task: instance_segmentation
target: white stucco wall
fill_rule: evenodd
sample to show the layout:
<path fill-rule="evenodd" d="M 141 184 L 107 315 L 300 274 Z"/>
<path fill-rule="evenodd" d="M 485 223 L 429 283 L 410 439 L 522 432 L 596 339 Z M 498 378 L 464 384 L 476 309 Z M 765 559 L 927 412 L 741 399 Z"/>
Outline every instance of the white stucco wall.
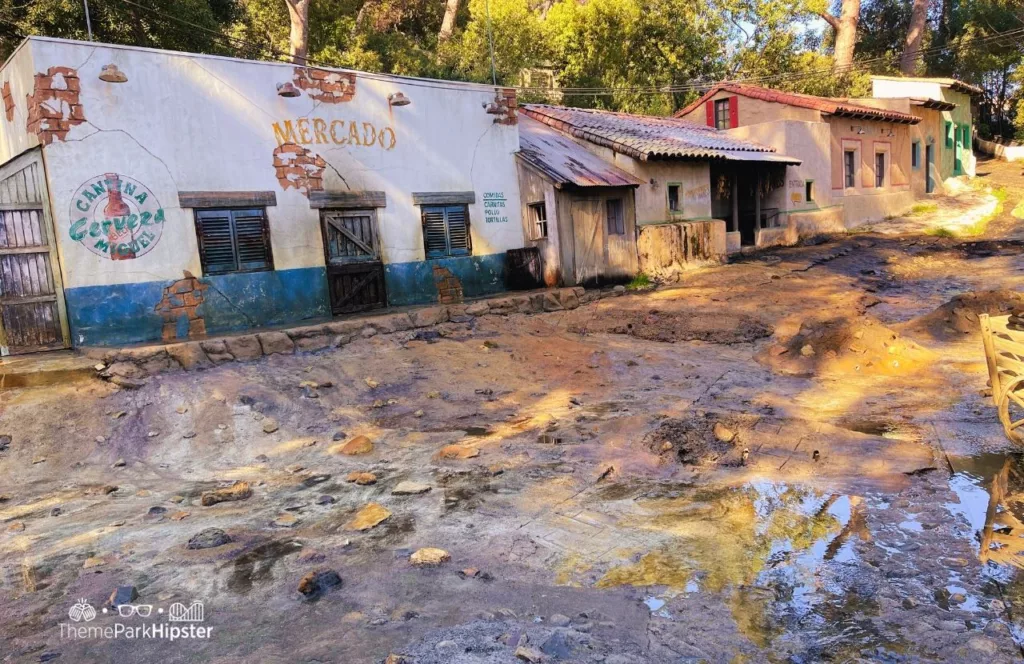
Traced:
<path fill-rule="evenodd" d="M 307 118 L 310 129 L 305 147 L 328 162 L 322 179 L 326 191 L 380 190 L 386 192 L 387 206 L 377 212 L 385 263 L 424 260 L 419 208 L 413 204 L 412 192 L 474 191 L 477 202 L 469 208 L 474 255 L 494 254 L 524 245 L 514 155 L 518 147 L 518 127 L 498 124 L 482 108 L 496 96 L 493 87 L 357 74 L 355 96 L 341 103 L 317 102 L 306 93 L 292 99 L 277 95 L 276 85 L 293 79 L 293 65 L 38 38 L 23 46 L 0 74 L 12 86 L 16 108 L 13 121 L 1 120 L 3 160 L 38 142 L 26 129 L 26 99 L 34 74 L 55 66 L 73 67 L 79 76 L 85 121 L 70 128 L 65 140 L 54 140 L 44 150 L 66 287 L 177 279 L 185 269 L 201 275 L 193 212 L 179 207 L 177 191 L 276 191 L 277 205 L 267 208 L 275 270 L 324 265 L 319 215 L 302 191 L 282 188 L 274 168 L 275 124 Z M 113 261 L 98 255 L 69 236 L 75 192 L 81 184 L 113 171 L 147 186 L 166 213 L 160 236 L 149 252 L 131 260 Z M 318 140 L 311 128 L 320 119 L 325 127 L 338 120 L 395 132 L 371 146 L 343 145 Z M 484 193 L 503 193 L 507 222 L 485 223 Z M 129 77 L 125 84 L 99 81 L 102 66 L 112 63 Z M 387 96 L 399 90 L 412 100 L 411 106 L 389 108 Z"/>

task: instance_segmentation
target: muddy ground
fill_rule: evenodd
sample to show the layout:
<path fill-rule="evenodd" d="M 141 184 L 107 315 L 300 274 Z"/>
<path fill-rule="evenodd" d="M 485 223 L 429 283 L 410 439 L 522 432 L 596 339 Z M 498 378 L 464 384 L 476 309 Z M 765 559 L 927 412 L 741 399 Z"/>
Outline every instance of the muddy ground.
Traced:
<path fill-rule="evenodd" d="M 1024 291 L 1024 232 L 1006 211 L 982 238 L 856 233 L 816 245 L 768 251 L 722 266 L 693 272 L 673 287 L 601 300 L 573 311 L 485 318 L 439 326 L 439 335 L 405 332 L 362 339 L 339 349 L 160 375 L 133 391 L 95 381 L 2 393 L 0 442 L 0 662 L 384 662 L 513 662 L 1020 662 L 1024 640 L 1024 524 L 1024 466 L 1005 438 L 986 390 L 987 375 L 980 340 L 960 318 L 977 314 L 973 291 Z M 168 640 L 69 634 L 68 628 L 156 624 L 212 627 L 209 638 Z M 106 602 L 118 586 L 133 586 L 149 616 L 120 617 Z M 1011 186 L 1008 211 L 1024 196 L 1018 168 L 984 162 L 978 169 Z M 203 622 L 169 622 L 173 604 L 203 603 Z M 444 549 L 451 557 L 435 565 L 413 565 L 410 555 L 425 547 Z M 235 500 L 204 506 L 203 495 L 237 482 Z"/>

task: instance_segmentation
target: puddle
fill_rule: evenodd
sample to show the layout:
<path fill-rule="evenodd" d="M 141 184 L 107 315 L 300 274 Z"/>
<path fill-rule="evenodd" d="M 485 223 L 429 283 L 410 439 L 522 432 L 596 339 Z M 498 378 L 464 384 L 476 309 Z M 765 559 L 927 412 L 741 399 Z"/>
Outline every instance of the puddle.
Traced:
<path fill-rule="evenodd" d="M 945 506 L 951 514 L 962 516 L 969 526 L 962 534 L 973 542 L 982 561 L 1024 569 L 1024 467 L 1024 454 L 996 454 L 990 453 L 969 457 L 949 457 L 954 473 L 950 481 L 950 487 L 957 496 L 957 502 L 948 502 Z"/>
<path fill-rule="evenodd" d="M 268 542 L 257 546 L 234 559 L 232 563 L 233 567 L 232 573 L 228 581 L 228 588 L 235 592 L 243 594 L 248 593 L 256 583 L 268 580 L 273 578 L 272 569 L 278 561 L 286 555 L 297 553 L 301 548 L 301 544 L 292 540 L 281 540 Z"/>

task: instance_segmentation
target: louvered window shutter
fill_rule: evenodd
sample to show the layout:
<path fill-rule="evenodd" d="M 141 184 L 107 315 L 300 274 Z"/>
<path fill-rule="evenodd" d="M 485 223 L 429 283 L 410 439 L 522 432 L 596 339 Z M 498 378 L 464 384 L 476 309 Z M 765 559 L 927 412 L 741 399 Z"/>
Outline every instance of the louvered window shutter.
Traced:
<path fill-rule="evenodd" d="M 712 127 L 716 127 L 715 116 L 714 100 L 710 100 L 705 103 L 706 113 L 706 122 L 707 126 Z"/>
<path fill-rule="evenodd" d="M 196 214 L 201 255 L 205 274 L 219 274 L 237 270 L 237 264 L 233 238 L 230 211 L 201 211 Z"/>
<path fill-rule="evenodd" d="M 446 256 L 448 252 L 447 235 L 444 207 L 424 206 L 422 210 L 422 222 L 426 258 L 438 258 Z"/>
<path fill-rule="evenodd" d="M 739 126 L 738 121 L 738 96 L 733 96 L 729 98 L 729 122 L 730 128 L 735 128 Z"/>
<path fill-rule="evenodd" d="M 195 212 L 203 270 L 205 274 L 219 274 L 272 269 L 272 258 L 264 209 L 202 210 Z"/>
<path fill-rule="evenodd" d="M 450 255 L 469 255 L 471 250 L 469 230 L 467 220 L 467 208 L 463 206 L 449 206 L 446 210 L 447 223 L 449 240 Z"/>

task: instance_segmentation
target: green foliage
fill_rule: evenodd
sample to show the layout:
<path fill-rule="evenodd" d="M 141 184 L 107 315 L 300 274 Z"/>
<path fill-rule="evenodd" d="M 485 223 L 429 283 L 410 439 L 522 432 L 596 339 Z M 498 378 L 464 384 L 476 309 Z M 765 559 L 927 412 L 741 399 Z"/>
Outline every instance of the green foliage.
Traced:
<path fill-rule="evenodd" d="M 469 21 L 458 39 L 441 46 L 439 56 L 462 79 L 486 82 L 491 80 L 490 50 L 488 44 L 487 7 L 488 2 L 491 20 L 491 28 L 494 40 L 495 66 L 498 84 L 517 84 L 520 73 L 523 69 L 534 65 L 545 57 L 540 16 L 530 9 L 526 0 L 469 0 Z"/>
<path fill-rule="evenodd" d="M 934 202 L 921 202 L 912 206 L 909 213 L 911 216 L 915 216 L 933 213 L 938 210 L 938 204 Z"/>
<path fill-rule="evenodd" d="M 625 286 L 627 290 L 639 290 L 647 288 L 653 285 L 653 283 L 649 276 L 642 272 L 634 276 Z"/>

